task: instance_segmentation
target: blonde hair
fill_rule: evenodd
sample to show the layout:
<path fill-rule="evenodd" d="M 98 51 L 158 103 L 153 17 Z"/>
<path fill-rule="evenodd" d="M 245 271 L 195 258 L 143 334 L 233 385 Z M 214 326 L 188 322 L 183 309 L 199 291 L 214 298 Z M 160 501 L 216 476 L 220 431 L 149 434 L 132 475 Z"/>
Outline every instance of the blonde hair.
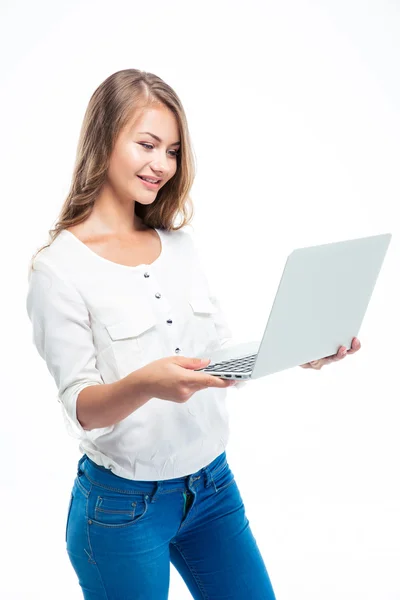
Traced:
<path fill-rule="evenodd" d="M 39 249 L 32 258 L 31 267 L 37 254 L 52 243 L 62 230 L 82 222 L 88 218 L 105 180 L 112 150 L 119 133 L 133 115 L 138 119 L 148 108 L 163 105 L 171 110 L 176 117 L 180 135 L 181 147 L 177 159 L 177 169 L 175 174 L 160 190 L 154 202 L 148 206 L 135 203 L 135 212 L 146 226 L 168 230 L 177 230 L 189 224 L 193 216 L 193 205 L 189 193 L 195 177 L 195 162 L 185 112 L 177 95 L 171 87 L 156 75 L 136 69 L 125 69 L 114 73 L 102 82 L 90 98 L 84 117 L 79 138 L 71 186 L 54 228 L 49 230 L 50 242 Z M 181 223 L 175 227 L 174 220 L 181 214 Z"/>

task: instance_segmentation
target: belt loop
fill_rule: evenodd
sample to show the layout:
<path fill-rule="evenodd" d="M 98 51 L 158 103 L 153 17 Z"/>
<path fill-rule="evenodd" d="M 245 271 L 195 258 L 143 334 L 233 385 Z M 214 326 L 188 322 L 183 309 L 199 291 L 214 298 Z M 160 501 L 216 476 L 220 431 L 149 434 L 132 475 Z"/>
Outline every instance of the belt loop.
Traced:
<path fill-rule="evenodd" d="M 205 474 L 205 488 L 207 488 L 211 485 L 212 477 L 211 473 L 210 472 L 209 467 L 205 467 L 203 470 Z"/>
<path fill-rule="evenodd" d="M 85 453 L 80 459 L 78 462 L 77 473 L 78 476 L 83 473 L 83 470 L 81 468 L 82 463 L 86 460 L 87 456 Z"/>
<path fill-rule="evenodd" d="M 154 492 L 151 493 L 150 498 L 151 496 L 150 502 L 153 503 L 155 502 L 157 494 L 162 491 L 163 483 L 163 481 L 155 481 L 156 487 L 154 491 Z"/>

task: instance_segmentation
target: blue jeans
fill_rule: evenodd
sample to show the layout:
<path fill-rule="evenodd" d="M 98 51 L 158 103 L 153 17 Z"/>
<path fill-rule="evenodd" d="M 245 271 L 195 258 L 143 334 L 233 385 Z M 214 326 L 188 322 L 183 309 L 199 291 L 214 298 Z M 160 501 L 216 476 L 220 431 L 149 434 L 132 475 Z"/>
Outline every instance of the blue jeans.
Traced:
<path fill-rule="evenodd" d="M 94 463 L 84 454 L 78 464 L 77 474 L 72 489 L 66 527 L 67 551 L 86 600 L 167 600 L 170 580 L 170 561 L 176 567 L 194 599 L 225 600 L 276 600 L 266 568 L 246 516 L 243 501 L 224 452 L 207 466 L 188 476 L 161 481 L 142 481 L 130 480 L 114 475 L 111 471 Z"/>

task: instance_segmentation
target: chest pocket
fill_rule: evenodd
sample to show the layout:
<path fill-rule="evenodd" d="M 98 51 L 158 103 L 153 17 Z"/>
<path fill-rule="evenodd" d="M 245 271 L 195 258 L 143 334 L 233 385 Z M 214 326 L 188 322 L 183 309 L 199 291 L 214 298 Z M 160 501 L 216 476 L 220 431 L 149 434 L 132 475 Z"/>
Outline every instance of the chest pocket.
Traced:
<path fill-rule="evenodd" d="M 216 306 L 211 301 L 208 295 L 201 290 L 194 289 L 191 292 L 189 299 L 192 315 L 192 330 L 191 334 L 193 342 L 195 357 L 207 357 L 206 354 L 221 347 L 216 328 L 213 316 L 217 311 Z"/>
<path fill-rule="evenodd" d="M 160 345 L 157 335 L 157 317 L 151 308 L 143 302 L 128 301 L 127 302 L 107 303 L 96 308 L 96 319 L 100 324 L 102 331 L 102 339 L 104 351 L 113 355 L 119 377 L 124 377 L 136 369 L 157 358 Z"/>

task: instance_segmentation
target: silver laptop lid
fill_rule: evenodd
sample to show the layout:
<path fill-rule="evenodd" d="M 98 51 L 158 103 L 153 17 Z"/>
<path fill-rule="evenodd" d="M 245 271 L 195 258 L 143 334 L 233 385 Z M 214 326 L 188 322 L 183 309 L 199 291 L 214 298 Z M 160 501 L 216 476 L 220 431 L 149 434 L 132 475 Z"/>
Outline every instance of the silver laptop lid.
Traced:
<path fill-rule="evenodd" d="M 288 256 L 267 325 L 265 329 L 251 377 L 253 379 L 289 368 L 336 353 L 341 345 L 350 348 L 353 337 L 357 337 L 392 236 L 390 233 L 351 240 L 297 249 Z"/>

